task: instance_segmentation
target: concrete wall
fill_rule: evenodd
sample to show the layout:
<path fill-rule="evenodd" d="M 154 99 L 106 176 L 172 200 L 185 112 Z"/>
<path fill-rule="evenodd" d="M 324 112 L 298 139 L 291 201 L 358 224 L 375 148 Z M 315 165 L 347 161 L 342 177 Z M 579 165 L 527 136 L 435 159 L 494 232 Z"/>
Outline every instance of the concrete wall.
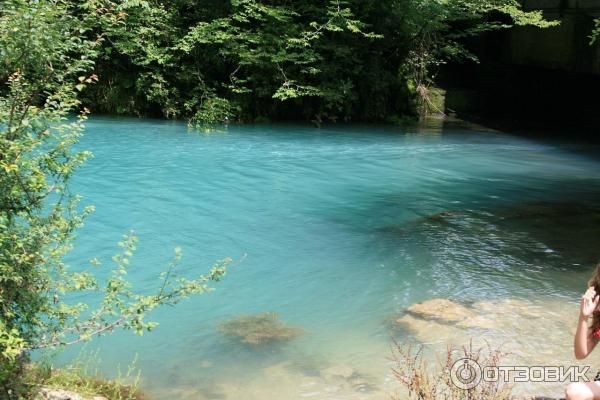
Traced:
<path fill-rule="evenodd" d="M 562 129 L 570 134 L 589 133 L 600 141 L 600 43 L 590 46 L 590 36 L 594 23 L 594 18 L 600 18 L 600 0 L 521 0 L 527 10 L 541 9 L 547 19 L 558 20 L 562 23 L 556 27 L 545 29 L 526 27 L 516 27 L 510 30 L 493 32 L 476 39 L 468 45 L 480 57 L 480 63 L 449 64 L 444 69 L 439 83 L 446 91 L 446 106 L 448 111 L 454 111 L 462 118 L 480 119 L 500 122 L 499 126 L 513 125 L 517 128 L 543 126 L 542 132 L 546 132 L 550 129 Z"/>
<path fill-rule="evenodd" d="M 600 42 L 591 47 L 589 36 L 594 25 L 593 20 L 600 17 L 600 0 L 521 0 L 525 10 L 542 10 L 547 19 L 560 21 L 560 26 L 544 29 L 525 27 L 517 27 L 507 32 L 505 45 L 502 52 L 504 61 L 510 64 L 522 66 L 554 69 L 577 73 L 587 73 L 600 74 Z"/>

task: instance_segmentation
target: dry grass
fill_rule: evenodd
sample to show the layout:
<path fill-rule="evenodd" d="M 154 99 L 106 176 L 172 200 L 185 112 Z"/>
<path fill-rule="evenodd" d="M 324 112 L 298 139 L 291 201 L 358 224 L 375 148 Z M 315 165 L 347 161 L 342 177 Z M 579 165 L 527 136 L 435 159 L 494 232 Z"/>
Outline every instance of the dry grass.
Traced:
<path fill-rule="evenodd" d="M 444 116 L 444 102 L 445 92 L 439 88 L 429 87 L 426 84 L 419 83 L 416 88 L 418 108 L 422 116 L 437 114 Z"/>
<path fill-rule="evenodd" d="M 219 330 L 226 335 L 237 339 L 247 344 L 254 345 L 258 345 L 273 342 L 290 340 L 304 333 L 301 328 L 291 327 L 280 321 L 278 314 L 273 312 L 265 312 L 254 315 L 240 316 L 224 323 L 219 326 Z"/>
<path fill-rule="evenodd" d="M 30 384 L 32 388 L 39 388 L 43 387 L 71 391 L 79 394 L 86 398 L 96 396 L 102 396 L 110 400 L 149 400 L 148 396 L 138 388 L 140 379 L 140 372 L 135 367 L 135 363 L 128 367 L 126 373 L 122 374 L 119 369 L 116 379 L 107 380 L 91 367 L 94 361 L 91 357 L 88 361 L 80 359 L 70 365 L 63 368 L 54 368 L 51 364 L 43 362 L 31 365 L 28 369 L 26 379 Z"/>
<path fill-rule="evenodd" d="M 460 359 L 467 358 L 477 362 L 482 368 L 486 366 L 494 367 L 499 365 L 499 361 L 508 354 L 490 348 L 473 350 L 471 344 L 460 349 L 454 349 L 449 347 L 443 357 L 437 357 L 437 363 L 428 361 L 423 358 L 423 346 L 416 347 L 411 345 L 401 344 L 393 340 L 393 356 L 394 366 L 392 371 L 396 379 L 408 391 L 408 397 L 406 393 L 394 395 L 393 400 L 407 399 L 428 400 L 509 400 L 513 398 L 510 386 L 501 382 L 486 382 L 482 380 L 479 384 L 470 389 L 461 389 L 454 384 L 451 378 L 451 369 L 454 363 Z"/>

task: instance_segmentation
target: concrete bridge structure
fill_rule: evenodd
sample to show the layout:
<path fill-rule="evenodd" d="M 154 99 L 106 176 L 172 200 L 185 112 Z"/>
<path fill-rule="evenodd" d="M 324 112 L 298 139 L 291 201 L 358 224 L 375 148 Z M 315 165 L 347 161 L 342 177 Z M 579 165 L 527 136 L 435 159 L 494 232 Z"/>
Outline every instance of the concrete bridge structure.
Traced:
<path fill-rule="evenodd" d="M 542 10 L 544 15 L 547 19 L 560 21 L 560 26 L 544 29 L 540 29 L 525 27 L 518 27 L 508 32 L 506 45 L 503 55 L 504 61 L 517 65 L 555 69 L 577 73 L 587 73 L 600 74 L 600 42 L 590 47 L 590 35 L 594 25 L 594 18 L 600 18 L 600 0 L 521 0 L 524 10 Z"/>
<path fill-rule="evenodd" d="M 541 10 L 547 19 L 561 21 L 559 26 L 543 29 L 531 27 L 515 27 L 509 30 L 492 32 L 472 41 L 469 45 L 479 57 L 480 63 L 449 65 L 444 71 L 440 84 L 446 91 L 446 108 L 464 118 L 481 119 L 488 122 L 497 120 L 520 129 L 528 126 L 545 125 L 539 132 L 547 132 L 549 128 L 565 129 L 568 134 L 577 135 L 584 131 L 600 142 L 600 41 L 590 46 L 590 36 L 594 27 L 594 20 L 600 17 L 600 0 L 520 0 L 525 10 Z"/>

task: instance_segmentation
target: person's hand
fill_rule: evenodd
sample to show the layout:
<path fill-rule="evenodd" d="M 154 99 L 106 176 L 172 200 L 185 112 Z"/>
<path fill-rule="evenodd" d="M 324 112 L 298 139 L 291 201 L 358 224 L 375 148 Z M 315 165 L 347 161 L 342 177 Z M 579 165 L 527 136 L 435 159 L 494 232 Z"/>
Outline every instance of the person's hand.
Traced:
<path fill-rule="evenodd" d="M 597 294 L 594 287 L 590 287 L 584 294 L 581 299 L 580 306 L 580 315 L 586 318 L 590 317 L 598 307 L 600 300 L 600 294 Z"/>

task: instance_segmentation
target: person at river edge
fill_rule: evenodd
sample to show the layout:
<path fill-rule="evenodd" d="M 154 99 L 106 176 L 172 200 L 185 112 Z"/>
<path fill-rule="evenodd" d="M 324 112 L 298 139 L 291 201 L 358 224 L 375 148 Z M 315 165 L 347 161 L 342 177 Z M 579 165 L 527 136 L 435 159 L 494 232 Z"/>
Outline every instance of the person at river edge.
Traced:
<path fill-rule="evenodd" d="M 595 347 L 600 339 L 600 311 L 598 308 L 600 301 L 600 263 L 596 268 L 591 278 L 588 283 L 588 288 L 582 297 L 580 303 L 580 309 L 576 332 L 574 339 L 574 356 L 579 360 L 586 358 Z M 600 381 L 593 381 L 591 382 L 578 382 L 569 384 L 566 389 L 566 400 L 589 400 L 600 399 Z"/>

